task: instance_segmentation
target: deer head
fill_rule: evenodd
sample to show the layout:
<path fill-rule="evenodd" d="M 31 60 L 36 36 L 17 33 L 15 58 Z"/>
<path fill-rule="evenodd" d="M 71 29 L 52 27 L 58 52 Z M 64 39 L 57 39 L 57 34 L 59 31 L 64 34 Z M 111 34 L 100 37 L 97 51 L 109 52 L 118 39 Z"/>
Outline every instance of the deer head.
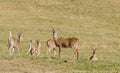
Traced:
<path fill-rule="evenodd" d="M 18 40 L 21 41 L 23 40 L 23 38 L 21 33 L 17 33 L 18 37 Z"/>

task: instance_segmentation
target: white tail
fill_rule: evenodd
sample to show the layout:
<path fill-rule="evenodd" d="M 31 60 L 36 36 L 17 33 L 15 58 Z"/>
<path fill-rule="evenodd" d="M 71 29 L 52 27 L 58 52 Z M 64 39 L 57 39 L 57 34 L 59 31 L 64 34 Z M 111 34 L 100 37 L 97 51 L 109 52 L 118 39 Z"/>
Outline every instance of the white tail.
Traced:
<path fill-rule="evenodd" d="M 39 41 L 31 41 L 28 52 L 31 52 L 29 53 L 33 56 L 39 56 L 40 52 L 41 44 Z"/>
<path fill-rule="evenodd" d="M 48 41 L 47 39 L 47 48 L 48 46 L 47 50 L 47 54 L 51 52 L 52 49 L 54 52 L 54 58 L 56 55 L 56 49 L 57 47 L 53 39 L 49 39 Z"/>
<path fill-rule="evenodd" d="M 58 38 L 57 36 L 58 30 L 56 29 L 57 30 L 53 29 L 53 38 L 56 45 L 59 49 L 59 58 L 61 58 L 61 49 L 64 48 L 71 48 L 77 56 L 77 60 L 78 59 L 79 53 L 78 49 L 79 39 L 74 37 L 70 38 Z"/>
<path fill-rule="evenodd" d="M 9 51 L 9 55 L 13 55 L 14 49 L 15 48 L 19 49 L 18 50 L 19 55 L 20 55 L 19 46 L 19 45 L 21 41 L 21 36 L 22 38 L 21 34 L 18 34 L 18 38 L 16 38 L 12 36 L 12 32 L 10 31 L 9 30 L 10 36 L 9 34 L 8 45 Z"/>

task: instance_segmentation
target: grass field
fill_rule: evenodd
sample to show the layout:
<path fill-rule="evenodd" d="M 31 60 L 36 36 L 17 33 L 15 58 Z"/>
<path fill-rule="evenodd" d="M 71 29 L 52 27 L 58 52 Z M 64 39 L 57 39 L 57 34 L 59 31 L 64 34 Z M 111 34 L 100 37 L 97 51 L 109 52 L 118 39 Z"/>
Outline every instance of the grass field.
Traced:
<path fill-rule="evenodd" d="M 119 73 L 120 71 L 120 0 L 0 0 L 0 73 Z M 52 28 L 60 28 L 59 35 L 59 37 L 75 37 L 79 38 L 80 42 L 79 48 L 80 56 L 79 54 L 79 59 L 77 62 L 76 57 L 73 57 L 73 52 L 71 49 L 67 49 L 63 48 L 62 53 L 62 59 L 58 59 L 58 52 L 55 59 L 50 58 L 53 56 L 53 52 L 47 56 L 46 55 L 46 47 L 47 49 L 46 41 L 51 38 L 52 38 Z M 16 36 L 16 33 L 20 33 L 21 32 L 23 36 L 23 40 L 20 45 L 20 47 L 21 55 L 19 56 L 16 49 L 13 56 L 9 56 L 8 51 L 8 46 L 7 42 L 9 35 L 9 30 L 12 31 L 13 36 Z M 31 54 L 27 54 L 29 44 L 31 39 L 40 40 L 42 44 L 41 53 L 39 57 L 33 57 L 29 55 Z M 99 60 L 94 62 L 93 62 L 87 59 L 92 55 L 92 50 L 96 48 L 97 49 L 96 53 Z M 63 62 L 66 60 L 70 60 L 72 62 Z"/>

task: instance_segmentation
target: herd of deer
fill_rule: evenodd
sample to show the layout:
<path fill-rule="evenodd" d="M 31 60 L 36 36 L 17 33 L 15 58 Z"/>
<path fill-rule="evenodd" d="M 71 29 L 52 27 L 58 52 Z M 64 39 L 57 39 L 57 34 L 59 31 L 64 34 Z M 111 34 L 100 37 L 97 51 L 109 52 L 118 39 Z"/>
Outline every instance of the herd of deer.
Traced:
<path fill-rule="evenodd" d="M 71 48 L 74 52 L 76 54 L 77 60 L 79 57 L 79 53 L 78 49 L 79 43 L 79 39 L 74 37 L 70 38 L 64 38 L 60 37 L 60 38 L 57 36 L 59 29 L 52 29 L 53 35 L 53 39 L 49 39 L 47 42 L 47 46 L 48 46 L 47 50 L 47 54 L 50 53 L 51 50 L 54 50 L 54 58 L 56 54 L 56 51 L 55 53 L 56 48 L 58 48 L 59 58 L 61 58 L 61 52 L 62 48 Z M 22 35 L 20 34 L 18 34 L 18 38 L 13 37 L 11 32 L 9 32 L 10 34 L 8 40 L 9 55 L 13 55 L 14 49 L 15 48 L 19 49 L 18 50 L 18 53 L 20 56 L 19 45 L 22 39 Z M 28 52 L 33 56 L 39 56 L 40 52 L 41 44 L 39 41 L 31 40 L 29 47 L 29 48 Z M 93 54 L 92 55 L 89 59 L 94 61 L 98 59 L 97 58 L 96 55 L 95 57 L 96 53 L 95 54 L 96 50 L 93 50 Z"/>

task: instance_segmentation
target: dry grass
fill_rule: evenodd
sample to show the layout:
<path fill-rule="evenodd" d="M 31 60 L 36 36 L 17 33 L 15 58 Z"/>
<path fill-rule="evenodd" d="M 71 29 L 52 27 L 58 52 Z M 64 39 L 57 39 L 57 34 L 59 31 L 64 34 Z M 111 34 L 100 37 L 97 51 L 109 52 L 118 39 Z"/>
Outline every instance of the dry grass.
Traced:
<path fill-rule="evenodd" d="M 86 0 L 0 0 L 0 65 L 1 65 L 0 69 L 0 73 L 92 73 L 116 73 L 120 72 L 120 33 L 120 1 L 118 0 Z M 80 44 L 79 49 L 80 53 L 80 57 L 78 61 L 75 60 L 75 57 L 73 57 L 73 53 L 71 49 L 66 49 L 62 50 L 62 60 L 58 59 L 58 53 L 56 58 L 54 59 L 51 58 L 53 54 L 52 53 L 48 56 L 47 57 L 45 56 L 47 45 L 46 46 L 46 41 L 50 38 L 52 38 L 52 33 L 51 29 L 53 28 L 60 28 L 59 36 L 66 37 L 76 37 L 80 39 Z M 20 46 L 21 50 L 21 56 L 18 56 L 16 49 L 14 54 L 11 58 L 8 54 L 8 49 L 7 40 L 9 35 L 9 31 L 10 29 L 15 37 L 17 33 L 22 32 L 23 36 L 23 40 Z M 28 46 L 30 42 L 31 39 L 40 40 L 42 43 L 41 55 L 38 57 L 34 58 L 27 54 Z M 97 57 L 100 59 L 96 62 L 92 62 L 88 60 L 92 52 L 93 51 L 91 50 L 95 48 L 97 49 Z M 65 64 L 64 60 L 69 60 Z"/>

